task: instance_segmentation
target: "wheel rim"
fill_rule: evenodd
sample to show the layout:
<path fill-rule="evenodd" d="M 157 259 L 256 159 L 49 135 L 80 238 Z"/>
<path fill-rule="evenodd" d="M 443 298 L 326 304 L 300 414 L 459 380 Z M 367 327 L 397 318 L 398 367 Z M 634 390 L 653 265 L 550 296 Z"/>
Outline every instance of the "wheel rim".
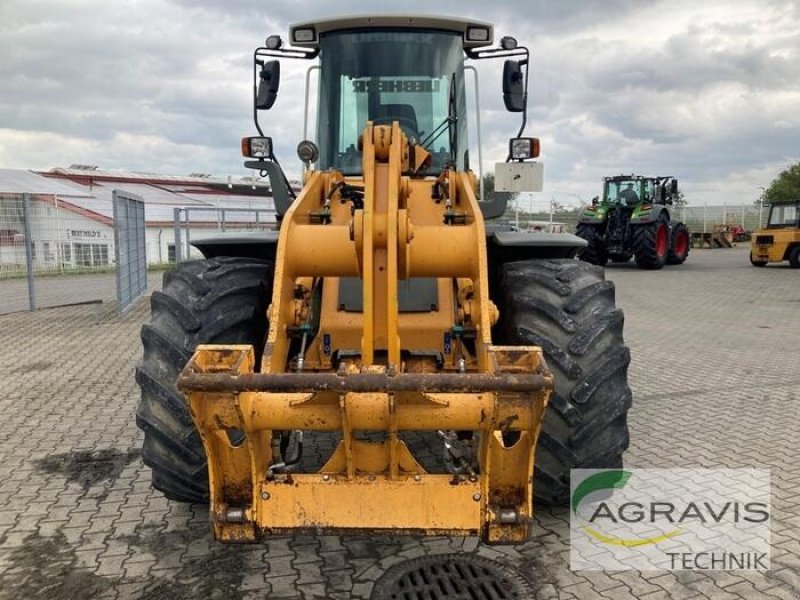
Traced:
<path fill-rule="evenodd" d="M 680 231 L 676 237 L 675 242 L 675 252 L 678 256 L 683 257 L 687 253 L 688 247 L 688 235 L 685 231 Z"/>
<path fill-rule="evenodd" d="M 661 224 L 657 230 L 656 235 L 656 242 L 655 247 L 656 253 L 658 257 L 663 257 L 666 255 L 668 243 L 668 232 L 666 224 Z"/>

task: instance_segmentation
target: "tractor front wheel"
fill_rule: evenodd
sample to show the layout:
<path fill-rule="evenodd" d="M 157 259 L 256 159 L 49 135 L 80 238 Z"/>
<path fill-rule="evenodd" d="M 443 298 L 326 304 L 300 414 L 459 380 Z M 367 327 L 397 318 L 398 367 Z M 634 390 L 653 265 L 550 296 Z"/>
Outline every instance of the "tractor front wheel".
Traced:
<path fill-rule="evenodd" d="M 142 453 L 144 463 L 151 468 L 153 485 L 170 499 L 185 502 L 208 502 L 208 476 L 205 452 L 189 412 L 185 396 L 175 387 L 176 379 L 199 344 L 248 344 L 254 346 L 259 364 L 267 329 L 266 309 L 271 297 L 273 267 L 271 262 L 247 258 L 213 258 L 183 263 L 164 275 L 162 290 L 153 293 L 151 299 L 151 322 L 142 326 L 143 358 L 136 371 L 136 379 L 141 389 L 141 398 L 136 411 L 136 423 L 145 432 Z"/>
<path fill-rule="evenodd" d="M 599 226 L 585 223 L 579 223 L 576 228 L 576 235 L 587 241 L 588 245 L 580 251 L 579 258 L 584 261 L 595 265 L 604 266 L 608 260 L 608 256 L 602 241 L 602 236 Z"/>
<path fill-rule="evenodd" d="M 666 262 L 670 244 L 669 220 L 667 216 L 662 212 L 654 222 L 644 225 L 636 225 L 633 230 L 633 237 L 632 246 L 637 266 L 643 269 L 661 269 Z"/>
<path fill-rule="evenodd" d="M 502 320 L 498 327 L 497 343 L 508 345 L 533 345 L 542 347 L 549 369 L 554 373 L 555 386 L 546 410 L 535 455 L 535 500 L 551 504 L 567 504 L 570 492 L 570 468 L 618 468 L 622 466 L 622 455 L 630 443 L 626 416 L 633 400 L 626 376 L 631 355 L 623 340 L 623 312 L 616 308 L 614 283 L 605 280 L 603 268 L 568 259 L 522 261 L 504 264 L 502 274 Z"/>

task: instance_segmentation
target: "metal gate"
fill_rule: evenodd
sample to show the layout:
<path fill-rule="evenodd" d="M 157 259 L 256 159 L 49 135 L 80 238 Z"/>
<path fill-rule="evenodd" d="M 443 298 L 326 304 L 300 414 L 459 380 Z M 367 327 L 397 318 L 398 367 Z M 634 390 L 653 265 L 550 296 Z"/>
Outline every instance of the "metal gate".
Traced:
<path fill-rule="evenodd" d="M 116 264 L 116 279 L 117 297 L 119 312 L 123 313 L 130 309 L 135 301 L 147 291 L 147 273 L 144 204 L 143 200 L 137 196 L 121 190 L 113 190 L 113 209 Z"/>

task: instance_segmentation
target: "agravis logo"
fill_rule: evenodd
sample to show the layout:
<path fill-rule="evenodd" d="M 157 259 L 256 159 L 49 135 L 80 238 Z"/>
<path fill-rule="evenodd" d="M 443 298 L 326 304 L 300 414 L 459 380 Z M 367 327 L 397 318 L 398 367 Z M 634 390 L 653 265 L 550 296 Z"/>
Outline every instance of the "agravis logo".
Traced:
<path fill-rule="evenodd" d="M 573 568 L 594 569 L 638 568 L 643 569 L 765 569 L 769 559 L 769 472 L 752 469 L 688 469 L 664 470 L 642 469 L 612 469 L 608 470 L 576 470 L 572 471 L 571 520 L 571 561 Z"/>
<path fill-rule="evenodd" d="M 571 505 L 573 514 L 579 518 L 578 509 L 582 500 L 592 493 L 597 491 L 619 489 L 624 488 L 631 476 L 631 472 L 623 470 L 610 470 L 595 474 L 582 481 L 573 493 Z M 681 532 L 679 528 L 658 536 L 641 538 L 625 539 L 611 535 L 604 535 L 588 524 L 581 527 L 590 535 L 602 543 L 630 547 L 654 544 L 677 535 Z M 601 502 L 589 518 L 588 522 L 593 524 L 602 517 L 614 519 L 613 513 L 605 502 Z"/>

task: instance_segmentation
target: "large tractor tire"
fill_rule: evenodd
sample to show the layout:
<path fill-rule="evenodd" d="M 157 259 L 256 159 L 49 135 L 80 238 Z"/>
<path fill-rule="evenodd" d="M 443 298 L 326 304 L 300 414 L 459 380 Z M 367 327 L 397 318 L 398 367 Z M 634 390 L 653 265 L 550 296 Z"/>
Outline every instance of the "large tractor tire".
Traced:
<path fill-rule="evenodd" d="M 800 268 L 800 246 L 796 246 L 788 253 L 788 259 L 789 263 L 792 268 Z"/>
<path fill-rule="evenodd" d="M 690 248 L 689 231 L 685 224 L 679 222 L 673 225 L 671 237 L 671 242 L 666 261 L 668 265 L 676 265 L 684 263 L 689 254 Z"/>
<path fill-rule="evenodd" d="M 534 492 L 537 500 L 549 504 L 566 504 L 569 499 L 571 468 L 618 468 L 622 466 L 622 455 L 630 443 L 626 416 L 633 400 L 626 376 L 631 355 L 623 340 L 623 312 L 615 307 L 615 284 L 605 280 L 602 268 L 569 259 L 517 261 L 504 265 L 502 274 L 503 314 L 496 338 L 498 344 L 542 346 L 548 366 L 555 376 L 555 387 L 546 411 L 536 452 Z"/>
<path fill-rule="evenodd" d="M 580 251 L 579 258 L 584 261 L 595 265 L 604 266 L 608 260 L 608 256 L 602 241 L 601 231 L 598 226 L 585 223 L 579 223 L 576 228 L 576 235 L 587 241 L 588 245 Z"/>
<path fill-rule="evenodd" d="M 643 269 L 661 269 L 667 261 L 670 243 L 669 218 L 662 212 L 654 222 L 644 225 L 636 225 L 633 230 L 632 248 L 637 266 Z"/>
<path fill-rule="evenodd" d="M 185 262 L 164 275 L 162 290 L 154 292 L 151 298 L 151 322 L 142 326 L 143 359 L 136 371 L 136 379 L 142 391 L 136 414 L 137 425 L 144 431 L 143 462 L 151 468 L 153 486 L 172 500 L 187 502 L 208 502 L 208 478 L 205 453 L 189 412 L 185 398 L 175 385 L 177 377 L 199 344 L 213 343 L 228 344 L 250 344 L 255 346 L 258 366 L 267 330 L 266 309 L 271 298 L 273 267 L 271 262 L 248 258 L 223 258 Z"/>

